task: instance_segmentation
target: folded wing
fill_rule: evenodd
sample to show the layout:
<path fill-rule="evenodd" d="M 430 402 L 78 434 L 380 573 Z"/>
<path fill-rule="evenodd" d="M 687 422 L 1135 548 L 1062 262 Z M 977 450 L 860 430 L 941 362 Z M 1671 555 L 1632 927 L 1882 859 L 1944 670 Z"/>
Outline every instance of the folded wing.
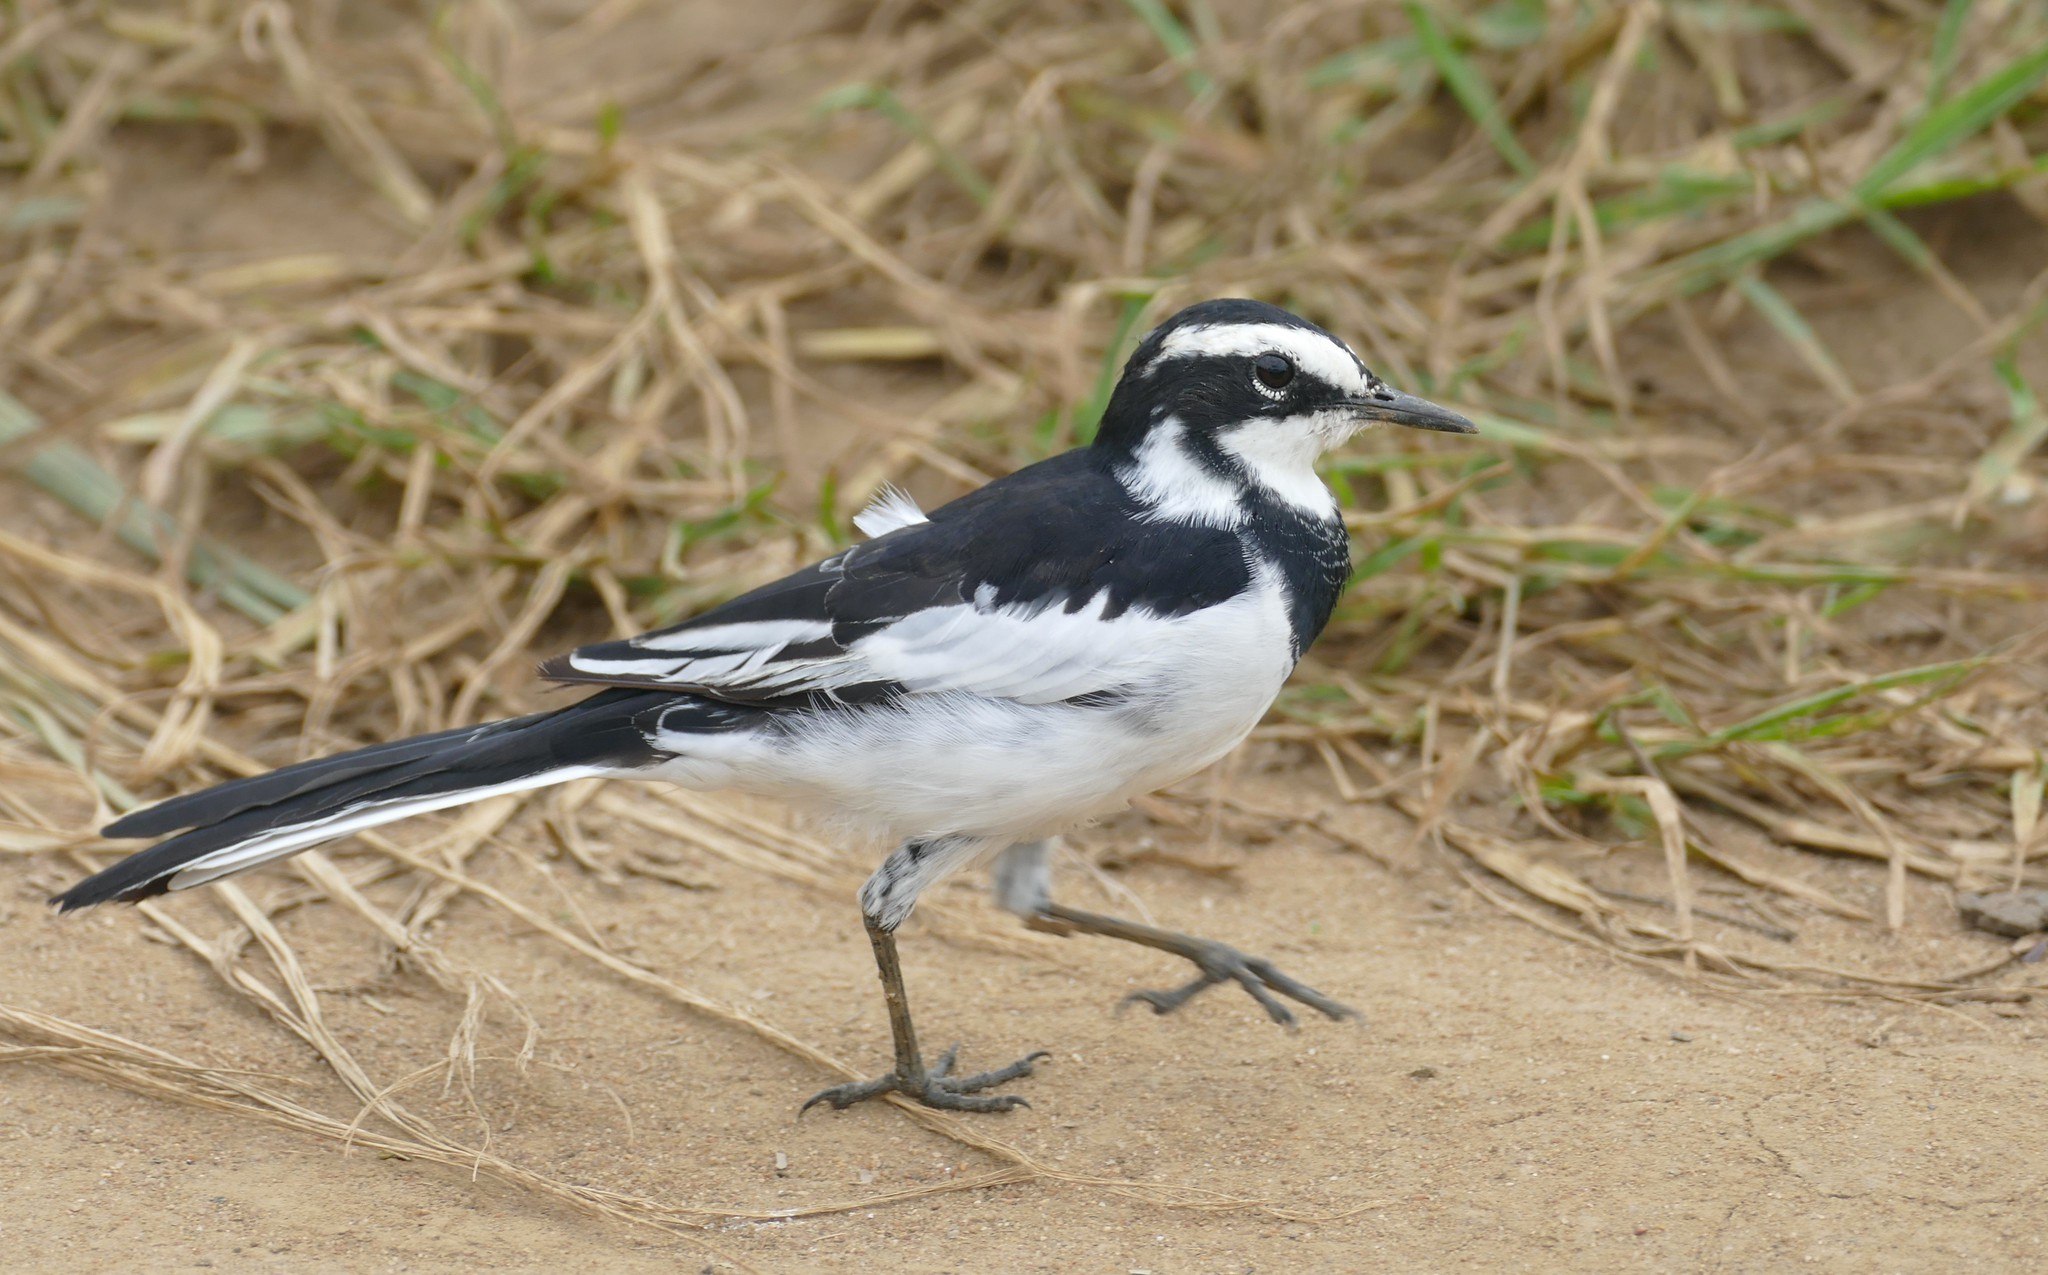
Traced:
<path fill-rule="evenodd" d="M 1086 453 L 1072 453 L 998 481 L 932 513 L 927 521 L 903 521 L 886 533 L 678 625 L 634 638 L 586 646 L 542 665 L 543 676 L 563 682 L 666 687 L 746 703 L 865 702 L 902 694 L 962 692 L 1037 704 L 1116 694 L 1143 679 L 1175 617 L 1226 601 L 1250 584 L 1242 550 L 1231 535 L 1157 526 L 1126 516 L 1129 498 L 1113 477 L 1091 466 Z"/>

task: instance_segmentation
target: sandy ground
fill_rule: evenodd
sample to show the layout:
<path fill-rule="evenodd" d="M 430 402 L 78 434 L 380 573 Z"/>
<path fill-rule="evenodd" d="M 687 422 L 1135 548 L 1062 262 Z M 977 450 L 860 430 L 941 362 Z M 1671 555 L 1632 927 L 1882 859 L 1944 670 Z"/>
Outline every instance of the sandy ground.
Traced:
<path fill-rule="evenodd" d="M 1079 906 L 1129 913 L 1138 899 L 1159 920 L 1260 952 L 1365 1013 L 1363 1024 L 1311 1022 L 1288 1034 L 1235 992 L 1213 991 L 1173 1018 L 1112 1012 L 1126 991 L 1183 979 L 1175 962 L 1118 944 L 1025 935 L 983 900 L 978 877 L 941 888 L 953 919 L 906 930 L 906 972 L 929 1044 L 960 1040 L 976 1069 L 1042 1046 L 1055 1058 L 1019 1087 L 1035 1106 L 978 1125 L 1063 1175 L 776 1221 L 723 1221 L 682 1239 L 453 1171 L 128 1093 L 31 1064 L 0 1068 L 0 1264 L 10 1269 L 697 1269 L 1220 1272 L 1344 1269 L 2021 1270 L 2048 1262 L 2048 1143 L 2039 1136 L 2048 1024 L 2033 1002 L 1944 1007 L 1798 996 L 1728 998 L 1543 933 L 1485 902 L 1383 807 L 1342 803 L 1318 766 L 1259 744 L 1242 780 L 1262 808 L 1325 813 L 1383 851 L 1392 869 L 1302 830 L 1257 843 L 1127 816 L 1078 840 L 1085 854 L 1155 844 L 1168 854 L 1103 877 L 1069 871 L 1064 895 Z M 431 1079 L 405 1096 L 461 1136 L 551 1177 L 710 1210 L 768 1214 L 939 1187 L 1001 1165 L 882 1106 L 797 1117 L 800 1100 L 838 1077 L 619 980 L 503 913 L 464 897 L 433 931 L 441 950 L 504 979 L 544 1032 L 533 1066 L 510 1065 L 519 1036 L 502 1013 L 482 1040 L 473 1109 Z M 529 812 L 474 861 L 480 876 L 630 960 L 753 1013 L 865 1071 L 886 1065 L 887 1028 L 849 883 L 804 884 L 675 846 L 677 886 L 639 876 L 608 883 L 574 867 Z M 346 1121 L 358 1107 L 316 1056 L 130 910 L 58 920 L 40 902 L 70 871 L 55 859 L 0 856 L 0 1001 L 67 1017 L 219 1067 L 243 1069 Z M 339 1038 L 385 1084 L 440 1061 L 463 1006 L 415 971 L 391 969 L 370 930 L 330 907 L 285 912 L 279 927 L 304 961 Z M 1895 937 L 1789 906 L 1803 960 L 1896 972 L 1958 970 L 1984 961 L 1999 940 L 1962 931 L 1943 891 L 1918 885 L 1907 930 Z M 1882 868 L 1786 852 L 1730 827 L 1731 843 L 1858 904 L 1881 911 Z M 167 901 L 172 915 L 207 937 L 239 931 L 219 899 L 203 892 Z M 1602 886 L 1657 892 L 1650 855 L 1621 855 L 1588 871 Z M 586 830 L 600 859 L 658 837 L 599 817 Z M 293 879 L 273 872 L 251 888 L 274 899 Z M 1190 870 L 1179 860 L 1236 865 L 1224 878 Z M 410 845 L 434 834 L 431 818 L 399 830 Z M 371 897 L 396 907 L 406 888 L 385 883 Z"/>
<path fill-rule="evenodd" d="M 1266 749 L 1249 779 L 1264 806 L 1333 812 L 1395 867 L 1295 831 L 1255 845 L 1128 817 L 1086 834 L 1082 851 L 1153 841 L 1182 858 L 1236 865 L 1224 878 L 1153 860 L 1101 878 L 1069 871 L 1064 896 L 1079 906 L 1129 913 L 1138 899 L 1162 923 L 1233 941 L 1363 1010 L 1365 1021 L 1280 1031 L 1235 991 L 1212 991 L 1172 1018 L 1112 1012 L 1124 993 L 1186 977 L 1171 960 L 1113 943 L 1022 935 L 966 878 L 939 891 L 957 919 L 907 928 L 903 958 L 927 1042 L 959 1041 L 976 1069 L 1043 1046 L 1055 1057 L 1020 1087 L 1034 1107 L 977 1124 L 1063 1175 L 786 1220 L 718 1222 L 687 1238 L 609 1220 L 463 1173 L 136 1095 L 27 1063 L 0 1068 L 0 1265 L 10 1269 L 350 1269 L 786 1270 L 1263 1272 L 1350 1269 L 2039 1270 L 2048 1262 L 2048 1146 L 2039 1112 L 2048 1081 L 2048 1022 L 2038 1004 L 1925 1005 L 1798 996 L 1730 998 L 1546 934 L 1490 906 L 1380 806 L 1345 807 L 1316 766 Z M 406 1099 L 500 1156 L 555 1177 L 710 1210 L 765 1213 L 939 1187 L 1001 1166 L 881 1105 L 797 1118 L 802 1098 L 839 1077 L 624 982 L 474 898 L 461 898 L 433 931 L 441 950 L 504 979 L 543 1030 L 533 1066 L 510 1065 L 519 1035 L 501 1014 L 483 1038 L 473 1109 L 430 1078 Z M 887 1027 L 850 887 L 802 884 L 683 847 L 674 868 L 694 889 L 636 876 L 608 883 L 569 864 L 529 813 L 475 860 L 478 875 L 627 958 L 761 1017 L 866 1071 L 886 1065 Z M 255 1071 L 307 1104 L 349 1119 L 357 1106 L 316 1056 L 128 909 L 58 920 L 41 903 L 72 871 L 54 858 L 0 857 L 0 999 L 136 1038 L 213 1066 Z M 376 935 L 335 908 L 288 911 L 278 924 L 310 970 L 336 1034 L 383 1084 L 441 1060 L 463 1005 L 414 971 L 390 968 Z M 1963 932 L 1941 891 L 1916 885 L 1908 928 L 1896 937 L 1792 909 L 1801 959 L 1898 971 L 1959 969 L 1984 961 L 1999 940 Z M 361 196 L 287 167 L 238 206 L 272 228 Z M 232 214 L 195 198 L 147 205 L 149 224 L 191 252 L 236 233 Z M 1882 900 L 1882 869 L 1791 854 L 1771 861 L 1866 907 Z M 1867 344 L 1826 333 L 1862 367 L 1883 366 L 1926 334 L 1898 320 Z M 194 157 L 135 151 L 123 181 L 173 190 Z M 238 930 L 219 899 L 203 891 L 165 906 L 203 936 Z M 586 829 L 599 858 L 653 835 L 597 818 Z M 1603 884 L 1655 889 L 1639 855 L 1596 867 Z M 2024 277 L 1989 259 L 1961 267 L 1973 281 Z M 1820 314 L 1833 325 L 1869 312 L 1854 296 Z M 250 887 L 273 898 L 293 881 L 277 871 Z M 434 832 L 429 819 L 398 830 L 409 844 Z M 396 905 L 406 888 L 386 883 L 371 897 Z"/>
<path fill-rule="evenodd" d="M 1289 836 L 1250 853 L 1234 884 L 1163 865 L 1118 874 L 1160 918 L 1257 949 L 1366 1011 L 1365 1022 L 1276 1029 L 1242 996 L 1211 993 L 1174 1018 L 1110 1012 L 1124 991 L 1180 978 L 1170 961 L 1103 941 L 1032 939 L 1043 954 L 1023 958 L 910 929 L 907 972 L 928 1035 L 962 1041 L 974 1066 L 1046 1046 L 1056 1057 L 1027 1082 L 1032 1110 L 987 1119 L 998 1135 L 1065 1174 L 1206 1189 L 1268 1207 L 1171 1207 L 1076 1183 L 1030 1182 L 790 1221 L 718 1223 L 703 1238 L 726 1257 L 763 1269 L 1211 1271 L 1467 1267 L 1895 1270 L 2036 1268 L 2048 1253 L 2048 1156 L 2037 1121 L 2048 1029 L 2030 1006 L 1933 1007 L 1709 996 L 1503 917 L 1424 856 L 1400 871 Z M 720 1260 L 698 1244 L 599 1219 L 436 1166 L 403 1162 L 17 1065 L 0 1084 L 0 1233 L 13 1268 L 176 1267 L 668 1269 Z M 797 1118 L 799 1099 L 830 1079 L 758 1040 L 626 987 L 475 902 L 460 902 L 436 935 L 444 949 L 499 972 L 544 1024 L 538 1067 L 484 1064 L 476 1092 L 497 1153 L 557 1176 L 675 1201 L 758 1212 L 835 1202 L 972 1175 L 991 1162 L 878 1106 Z M 851 900 L 707 859 L 687 866 L 710 889 L 570 883 L 578 907 L 615 950 L 771 1020 L 862 1066 L 883 1063 L 887 1028 Z M 195 1059 L 295 1078 L 300 1098 L 348 1114 L 349 1105 L 313 1057 L 126 910 L 60 922 L 38 905 L 51 873 L 8 862 L 0 882 L 0 998 L 131 1034 Z M 284 932 L 322 981 L 333 1025 L 375 1075 L 397 1078 L 437 1058 L 461 1006 L 415 977 L 381 970 L 372 934 L 329 913 L 288 913 Z M 1969 964 L 1989 947 L 1932 910 L 1897 941 L 1845 934 L 1801 947 L 1819 959 Z M 214 899 L 184 896 L 170 906 L 204 933 L 227 919 Z M 1846 867 L 1826 875 L 1846 897 L 1875 898 L 1877 871 Z M 551 894 L 529 871 L 499 866 L 490 876 L 535 902 Z M 1067 896 L 1087 906 L 1125 906 L 1072 879 Z M 1134 817 L 1090 836 L 1163 836 Z M 1329 805 L 1333 796 L 1298 779 L 1297 801 Z M 1389 818 L 1371 823 L 1396 847 L 1406 832 Z M 945 897 L 984 909 L 972 882 Z"/>

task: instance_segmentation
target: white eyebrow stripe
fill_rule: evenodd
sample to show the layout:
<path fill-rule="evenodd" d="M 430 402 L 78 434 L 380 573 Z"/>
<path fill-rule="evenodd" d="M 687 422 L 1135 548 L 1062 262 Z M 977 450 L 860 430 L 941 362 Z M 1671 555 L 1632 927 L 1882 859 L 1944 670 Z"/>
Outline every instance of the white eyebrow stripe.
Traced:
<path fill-rule="evenodd" d="M 1342 343 L 1315 330 L 1279 324 L 1238 323 L 1183 327 L 1166 335 L 1154 362 L 1168 359 L 1210 356 L 1254 356 L 1272 351 L 1291 358 L 1300 369 L 1348 393 L 1365 393 L 1371 388 L 1367 376 L 1356 356 Z"/>

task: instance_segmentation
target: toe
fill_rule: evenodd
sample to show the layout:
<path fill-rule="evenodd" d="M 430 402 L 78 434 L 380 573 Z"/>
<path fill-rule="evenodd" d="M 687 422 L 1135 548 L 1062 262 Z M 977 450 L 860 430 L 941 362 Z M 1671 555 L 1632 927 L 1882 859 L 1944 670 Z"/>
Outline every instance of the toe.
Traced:
<path fill-rule="evenodd" d="M 971 1076 L 945 1080 L 943 1087 L 952 1093 L 970 1093 L 1033 1074 L 1035 1064 L 1040 1060 L 1052 1057 L 1050 1051 L 1038 1050 L 1004 1067 Z"/>
<path fill-rule="evenodd" d="M 1023 1097 L 1016 1095 L 988 1095 L 958 1092 L 949 1088 L 933 1088 L 918 1099 L 926 1106 L 943 1109 L 976 1112 L 1005 1112 L 1031 1106 Z"/>
<path fill-rule="evenodd" d="M 807 1099 L 798 1111 L 800 1117 L 814 1106 L 824 1102 L 836 1110 L 843 1110 L 857 1103 L 900 1087 L 894 1074 L 871 1080 L 848 1083 L 823 1089 Z"/>
<path fill-rule="evenodd" d="M 1184 1002 L 1184 998 L 1174 998 L 1171 993 L 1152 990 L 1140 990 L 1129 994 L 1119 1000 L 1115 1012 L 1119 1014 L 1136 1003 L 1148 1006 L 1155 1015 L 1165 1015 L 1173 1012 Z"/>
<path fill-rule="evenodd" d="M 1265 982 L 1248 968 L 1241 968 L 1233 973 L 1234 980 L 1263 1008 L 1274 1022 L 1292 1030 L 1297 1026 L 1295 1015 L 1269 991 Z"/>
<path fill-rule="evenodd" d="M 1199 992 L 1224 980 L 1225 975 L 1215 974 L 1205 970 L 1201 976 L 1181 987 L 1165 991 L 1143 990 L 1129 994 L 1119 1002 L 1119 1012 L 1134 1002 L 1140 1002 L 1150 1006 L 1156 1014 L 1162 1015 L 1174 1012 Z"/>
<path fill-rule="evenodd" d="M 1270 961 L 1248 956 L 1222 943 L 1207 942 L 1188 956 L 1203 971 L 1200 977 L 1185 986 L 1165 991 L 1148 990 L 1131 993 L 1118 1004 L 1119 1011 L 1136 1001 L 1150 1006 L 1156 1014 L 1172 1013 L 1203 989 L 1226 981 L 1236 983 L 1262 1007 L 1272 1021 L 1291 1030 L 1299 1026 L 1295 1013 L 1279 998 L 1283 996 L 1306 1005 L 1331 1019 L 1356 1018 L 1358 1013 L 1277 970 Z"/>
<path fill-rule="evenodd" d="M 1334 1020 L 1360 1017 L 1358 1011 L 1332 999 L 1280 971 L 1269 961 L 1254 958 L 1246 963 L 1249 970 L 1270 988 L 1312 1008 Z"/>

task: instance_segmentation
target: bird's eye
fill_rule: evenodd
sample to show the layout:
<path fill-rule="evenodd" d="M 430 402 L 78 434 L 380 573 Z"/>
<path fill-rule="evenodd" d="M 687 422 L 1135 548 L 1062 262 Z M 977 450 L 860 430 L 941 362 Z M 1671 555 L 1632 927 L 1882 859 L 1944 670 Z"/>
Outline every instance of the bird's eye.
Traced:
<path fill-rule="evenodd" d="M 1295 368 L 1292 362 L 1284 356 L 1268 352 L 1257 357 L 1254 362 L 1254 375 L 1259 385 L 1267 391 L 1277 392 L 1285 389 L 1294 380 Z"/>

